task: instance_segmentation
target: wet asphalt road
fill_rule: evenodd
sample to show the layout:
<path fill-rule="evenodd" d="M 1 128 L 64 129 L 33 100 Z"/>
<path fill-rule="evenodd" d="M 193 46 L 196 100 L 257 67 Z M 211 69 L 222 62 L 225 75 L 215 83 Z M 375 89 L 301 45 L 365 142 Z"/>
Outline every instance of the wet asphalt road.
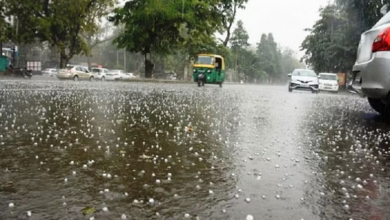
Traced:
<path fill-rule="evenodd" d="M 64 82 L 37 76 L 35 80 L 1 80 L 0 86 L 0 219 L 184 219 L 205 219 L 318 220 L 326 219 L 383 220 L 390 219 L 389 202 L 389 135 L 390 125 L 384 122 L 368 105 L 365 99 L 345 93 L 336 94 L 297 92 L 289 93 L 285 86 L 226 85 L 222 89 L 212 84 L 200 89 L 194 84 L 167 84 L 108 82 Z"/>

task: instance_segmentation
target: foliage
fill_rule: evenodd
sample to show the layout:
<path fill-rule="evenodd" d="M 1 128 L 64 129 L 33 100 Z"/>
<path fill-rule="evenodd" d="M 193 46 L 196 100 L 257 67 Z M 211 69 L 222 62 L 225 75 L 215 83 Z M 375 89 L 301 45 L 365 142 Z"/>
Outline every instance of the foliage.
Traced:
<path fill-rule="evenodd" d="M 320 19 L 314 24 L 312 28 L 308 29 L 309 34 L 302 43 L 301 49 L 306 51 L 303 59 L 317 72 L 325 71 L 330 72 L 349 72 L 352 68 L 356 59 L 357 50 L 361 34 L 372 27 L 382 16 L 380 10 L 383 5 L 390 5 L 390 0 L 374 0 L 370 1 L 352 0 L 336 0 L 335 3 L 320 9 Z"/>
<path fill-rule="evenodd" d="M 123 8 L 117 8 L 115 11 L 116 15 L 109 19 L 117 25 L 124 24 L 125 29 L 121 35 L 115 41 L 119 47 L 124 48 L 132 52 L 139 52 L 143 54 L 147 54 L 153 52 L 159 54 L 167 54 L 177 48 L 187 40 L 181 32 L 185 26 L 188 38 L 195 37 L 203 37 L 212 35 L 213 31 L 218 24 L 215 20 L 216 14 L 210 7 L 207 1 L 185 1 L 185 11 L 181 14 L 181 1 L 140 0 L 127 1 Z"/>
<path fill-rule="evenodd" d="M 117 25 L 124 24 L 124 30 L 115 40 L 116 45 L 120 48 L 124 48 L 130 52 L 141 53 L 147 58 L 147 54 L 156 54 L 160 56 L 167 56 L 175 51 L 180 50 L 187 61 L 196 54 L 205 51 L 205 52 L 226 53 L 226 49 L 222 48 L 228 43 L 220 45 L 213 36 L 214 33 L 229 30 L 234 20 L 236 12 L 238 8 L 243 8 L 243 4 L 248 0 L 214 0 L 192 1 L 171 1 L 149 0 L 133 0 L 126 2 L 124 6 L 115 10 L 115 15 L 109 19 Z M 150 72 L 145 70 L 147 78 L 151 76 Z M 229 38 L 224 41 L 229 41 Z"/>
<path fill-rule="evenodd" d="M 281 62 L 282 64 L 282 56 L 281 52 L 278 47 L 276 42 L 274 40 L 272 33 L 267 34 L 269 35 L 263 34 L 262 33 L 261 39 L 257 46 L 257 54 L 259 58 L 259 64 L 262 71 L 263 71 L 274 80 L 279 80 L 286 73 L 282 69 Z"/>
<path fill-rule="evenodd" d="M 6 11 L 5 14 L 9 16 L 14 16 L 18 23 L 14 28 L 13 34 L 9 37 L 15 42 L 22 43 L 27 43 L 34 42 L 35 39 L 39 39 L 42 42 L 47 42 L 52 46 L 56 46 L 59 51 L 61 59 L 61 67 L 65 66 L 66 64 L 74 55 L 83 53 L 88 54 L 88 47 L 85 41 L 80 35 L 83 31 L 90 31 L 92 32 L 97 30 L 95 20 L 87 19 L 89 15 L 103 8 L 112 6 L 116 0 L 60 0 L 52 1 L 48 0 L 38 1 L 29 1 L 7 0 L 5 4 Z"/>
<path fill-rule="evenodd" d="M 281 50 L 275 41 L 272 33 L 267 34 L 262 34 L 260 41 L 257 45 L 257 49 L 252 49 L 248 42 L 249 36 L 245 29 L 242 21 L 238 21 L 237 26 L 232 33 L 231 42 L 231 48 L 234 58 L 234 67 L 240 76 L 241 79 L 245 79 L 246 81 L 265 82 L 271 81 L 276 82 L 285 80 L 285 74 L 297 68 L 302 66 L 296 58 L 296 54 L 290 49 Z"/>
<path fill-rule="evenodd" d="M 6 34 L 9 28 L 9 24 L 6 22 L 4 13 L 2 13 L 4 10 L 4 1 L 0 1 L 0 10 L 1 8 L 0 15 L 0 43 L 8 41 L 7 36 Z"/>
<path fill-rule="evenodd" d="M 226 48 L 230 40 L 231 34 L 231 29 L 235 20 L 236 15 L 238 10 L 241 9 L 245 9 L 245 8 L 244 4 L 248 2 L 248 0 L 222 0 L 220 6 L 218 7 L 219 11 L 219 13 L 222 17 L 222 29 L 221 27 L 220 32 L 222 35 L 225 31 L 226 33 L 225 39 L 220 39 L 220 40 Z"/>

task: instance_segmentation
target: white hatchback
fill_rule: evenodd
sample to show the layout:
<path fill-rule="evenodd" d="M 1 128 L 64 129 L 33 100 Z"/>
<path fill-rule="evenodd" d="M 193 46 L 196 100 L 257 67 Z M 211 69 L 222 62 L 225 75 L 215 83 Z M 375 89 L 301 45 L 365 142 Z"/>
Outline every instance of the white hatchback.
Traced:
<path fill-rule="evenodd" d="M 109 70 L 104 68 L 92 68 L 91 70 L 93 74 L 95 79 L 98 80 L 105 81 L 107 73 L 109 72 Z"/>
<path fill-rule="evenodd" d="M 110 70 L 106 75 L 106 80 L 118 80 L 122 79 L 124 74 L 123 71 L 124 70 Z"/>
<path fill-rule="evenodd" d="M 318 77 L 319 79 L 319 89 L 323 91 L 327 91 L 338 92 L 339 88 L 339 84 L 338 75 L 334 73 L 319 73 Z"/>

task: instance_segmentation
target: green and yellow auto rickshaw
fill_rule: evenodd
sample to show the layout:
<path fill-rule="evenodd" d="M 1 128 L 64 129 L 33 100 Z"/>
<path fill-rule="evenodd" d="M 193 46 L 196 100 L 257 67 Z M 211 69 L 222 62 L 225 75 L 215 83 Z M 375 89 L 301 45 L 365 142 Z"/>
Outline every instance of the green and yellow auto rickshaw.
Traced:
<path fill-rule="evenodd" d="M 225 78 L 225 62 L 223 57 L 219 55 L 211 54 L 198 54 L 194 64 L 193 65 L 193 79 L 195 83 L 196 81 L 199 87 L 204 86 L 204 84 L 218 84 L 221 88 Z"/>

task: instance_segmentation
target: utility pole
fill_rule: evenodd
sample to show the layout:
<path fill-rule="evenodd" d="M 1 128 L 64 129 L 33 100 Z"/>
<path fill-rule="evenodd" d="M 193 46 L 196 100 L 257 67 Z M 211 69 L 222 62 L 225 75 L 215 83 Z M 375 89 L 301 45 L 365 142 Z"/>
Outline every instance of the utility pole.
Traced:
<path fill-rule="evenodd" d="M 127 68 L 126 61 L 126 51 L 125 48 L 123 53 L 124 57 L 124 70 L 122 70 L 126 73 L 127 73 L 126 66 Z"/>
<path fill-rule="evenodd" d="M 119 65 L 119 53 L 118 55 L 119 51 L 117 49 L 116 56 L 117 54 L 116 64 L 117 68 Z"/>

